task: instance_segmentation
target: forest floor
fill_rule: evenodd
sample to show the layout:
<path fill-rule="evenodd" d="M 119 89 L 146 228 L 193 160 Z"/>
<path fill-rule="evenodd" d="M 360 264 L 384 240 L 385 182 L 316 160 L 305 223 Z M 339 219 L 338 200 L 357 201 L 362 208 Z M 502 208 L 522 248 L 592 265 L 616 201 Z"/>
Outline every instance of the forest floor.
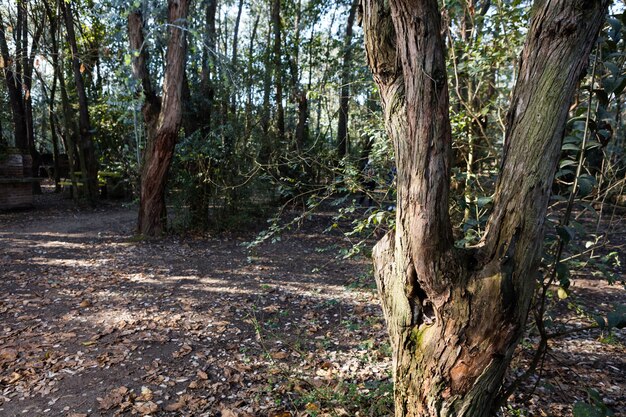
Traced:
<path fill-rule="evenodd" d="M 320 212 L 300 229 L 286 232 L 280 241 L 250 250 L 241 245 L 253 235 L 171 236 L 152 242 L 134 238 L 135 210 L 113 202 L 94 209 L 78 209 L 58 195 L 38 196 L 34 210 L 0 214 L 0 416 L 211 416 L 234 417 L 257 416 L 391 416 L 390 348 L 367 258 L 344 260 L 336 255 L 348 244 L 340 234 L 322 234 L 334 213 Z M 542 380 L 528 379 L 503 415 L 569 416 L 574 402 L 587 399 L 587 388 L 597 389 L 603 401 L 619 416 L 626 416 L 626 332 L 617 331 L 611 335 L 594 330 L 569 336 L 552 342 L 544 363 Z M 571 326 L 591 323 L 573 305 L 575 300 L 590 310 L 606 312 L 612 303 L 626 304 L 626 293 L 621 285 L 608 286 L 602 279 L 588 276 L 574 278 L 572 296 L 562 304 L 562 318 Z M 520 373 L 530 356 L 533 339 L 527 339 L 515 360 L 513 374 Z"/>

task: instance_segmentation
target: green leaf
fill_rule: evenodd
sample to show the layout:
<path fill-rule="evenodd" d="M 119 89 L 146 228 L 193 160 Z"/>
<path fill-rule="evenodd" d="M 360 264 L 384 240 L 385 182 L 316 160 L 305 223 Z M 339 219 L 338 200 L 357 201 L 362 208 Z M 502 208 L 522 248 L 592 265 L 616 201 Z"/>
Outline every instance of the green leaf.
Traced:
<path fill-rule="evenodd" d="M 479 208 L 482 208 L 491 203 L 492 203 L 493 199 L 493 197 L 479 197 L 477 200 L 477 204 Z"/>
<path fill-rule="evenodd" d="M 581 148 L 577 145 L 572 143 L 565 143 L 562 147 L 561 149 L 564 151 L 579 151 L 580 149 Z"/>
<path fill-rule="evenodd" d="M 597 408 L 593 407 L 593 406 L 583 402 L 578 402 L 574 404 L 573 411 L 573 417 L 604 417 Z"/>
<path fill-rule="evenodd" d="M 574 166 L 578 164 L 578 162 L 573 160 L 567 159 L 563 159 L 560 163 L 559 168 L 563 168 L 569 166 Z"/>
<path fill-rule="evenodd" d="M 601 330 L 605 329 L 606 327 L 606 322 L 604 318 L 602 316 L 598 315 L 594 315 L 593 317 Z"/>
<path fill-rule="evenodd" d="M 578 180 L 578 193 L 579 197 L 584 197 L 590 195 L 593 189 L 596 184 L 595 178 L 588 176 L 581 176 Z"/>
<path fill-rule="evenodd" d="M 609 328 L 613 328 L 622 329 L 626 327 L 626 314 L 623 312 L 617 311 L 613 311 L 615 312 L 611 312 L 607 315 L 608 325 Z"/>
<path fill-rule="evenodd" d="M 621 81 L 614 90 L 613 93 L 614 94 L 617 96 L 618 96 L 623 92 L 626 87 L 626 77 L 622 77 L 624 78 L 621 78 Z"/>
<path fill-rule="evenodd" d="M 560 263 L 559 263 L 556 268 L 557 276 L 559 280 L 561 287 L 565 288 L 565 289 L 569 288 L 570 284 L 570 279 L 569 281 L 570 273 L 569 269 L 566 264 Z"/>
<path fill-rule="evenodd" d="M 565 244 L 569 243 L 570 241 L 574 239 L 575 235 L 575 231 L 572 227 L 564 226 L 560 225 L 562 226 L 557 226 L 556 230 L 558 235 Z"/>

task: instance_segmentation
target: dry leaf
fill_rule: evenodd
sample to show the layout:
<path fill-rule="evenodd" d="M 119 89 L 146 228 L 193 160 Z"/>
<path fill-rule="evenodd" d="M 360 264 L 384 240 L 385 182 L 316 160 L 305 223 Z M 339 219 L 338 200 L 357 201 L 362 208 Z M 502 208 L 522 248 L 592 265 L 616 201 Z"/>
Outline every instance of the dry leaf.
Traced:
<path fill-rule="evenodd" d="M 221 411 L 221 416 L 224 417 L 240 417 L 238 412 L 237 412 L 234 410 L 223 408 Z"/>
<path fill-rule="evenodd" d="M 278 351 L 280 352 L 273 352 L 270 354 L 273 359 L 278 359 L 278 360 L 287 358 L 289 355 L 289 353 L 282 351 Z"/>
<path fill-rule="evenodd" d="M 112 408 L 120 405 L 124 400 L 125 395 L 128 393 L 128 388 L 123 386 L 112 390 L 103 398 L 97 398 L 98 403 L 101 410 L 108 410 Z"/>
<path fill-rule="evenodd" d="M 197 375 L 198 378 L 204 380 L 208 380 L 208 376 L 207 373 L 201 370 L 198 370 Z"/>
<path fill-rule="evenodd" d="M 17 350 L 9 348 L 5 348 L 5 349 L 0 350 L 0 360 L 5 361 L 9 361 L 9 362 L 13 361 L 17 358 L 18 354 Z"/>
<path fill-rule="evenodd" d="M 269 414 L 269 417 L 292 417 L 292 415 L 290 412 L 286 411 L 274 411 Z"/>
<path fill-rule="evenodd" d="M 18 381 L 22 378 L 22 375 L 17 372 L 13 372 L 10 377 L 8 381 L 8 384 L 12 384 Z"/>
<path fill-rule="evenodd" d="M 137 403 L 135 404 L 134 409 L 138 412 L 143 415 L 152 414 L 157 412 L 159 408 L 157 404 L 151 401 L 147 401 L 149 402 Z"/>
<path fill-rule="evenodd" d="M 166 411 L 178 411 L 182 409 L 185 405 L 185 403 L 179 399 L 178 401 L 172 404 L 167 405 L 165 408 Z"/>
<path fill-rule="evenodd" d="M 314 403 L 308 403 L 305 407 L 308 411 L 312 412 L 316 412 L 315 413 L 320 411 L 320 409 L 318 405 Z"/>
<path fill-rule="evenodd" d="M 193 348 L 188 344 L 184 344 L 180 349 L 172 354 L 174 358 L 179 358 L 187 355 L 192 352 Z"/>
<path fill-rule="evenodd" d="M 144 386 L 142 386 L 141 390 L 141 394 L 137 397 L 136 401 L 151 401 L 153 398 L 153 392 L 148 388 Z"/>

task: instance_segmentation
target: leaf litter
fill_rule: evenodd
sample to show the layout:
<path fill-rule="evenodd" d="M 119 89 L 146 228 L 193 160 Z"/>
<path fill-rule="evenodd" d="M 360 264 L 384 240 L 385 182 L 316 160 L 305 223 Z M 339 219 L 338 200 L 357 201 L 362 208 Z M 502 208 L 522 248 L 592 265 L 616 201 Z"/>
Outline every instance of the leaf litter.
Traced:
<path fill-rule="evenodd" d="M 240 244 L 250 236 L 212 236 L 168 237 L 155 242 L 138 241 L 131 236 L 136 213 L 115 205 L 80 211 L 54 204 L 49 209 L 0 215 L 0 416 L 236 416 L 392 416 L 392 394 L 390 348 L 369 265 L 369 259 L 340 260 L 328 249 L 343 244 L 341 236 L 321 233 L 333 213 L 321 213 L 301 230 L 289 232 L 281 241 L 249 252 Z M 544 381 L 534 392 L 532 378 L 514 398 L 512 404 L 530 410 L 531 415 L 569 415 L 574 400 L 585 397 L 585 387 L 597 387 L 614 411 L 626 409 L 624 332 L 616 334 L 616 344 L 601 343 L 596 335 L 575 335 L 555 345 L 546 361 Z M 523 370 L 531 352 L 521 348 L 512 373 Z M 614 297 L 624 300 L 624 293 L 612 287 Z M 584 296 L 586 287 L 574 288 Z"/>

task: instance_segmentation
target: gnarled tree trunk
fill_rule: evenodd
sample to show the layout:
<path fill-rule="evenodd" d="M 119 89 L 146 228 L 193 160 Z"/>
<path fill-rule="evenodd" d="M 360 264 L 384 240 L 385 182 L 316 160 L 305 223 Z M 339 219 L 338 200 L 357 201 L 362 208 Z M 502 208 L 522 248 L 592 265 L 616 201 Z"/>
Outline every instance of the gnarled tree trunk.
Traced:
<path fill-rule="evenodd" d="M 535 283 L 544 227 L 544 220 L 569 105 L 578 80 L 585 73 L 587 60 L 602 22 L 609 1 L 567 0 L 544 0 L 536 2 L 510 111 L 502 166 L 492 214 L 484 239 L 476 248 L 455 249 L 448 211 L 448 197 L 452 139 L 448 111 L 448 89 L 438 0 L 361 0 L 368 61 L 380 90 L 387 129 L 394 143 L 398 173 L 398 193 L 396 231 L 383 238 L 374 249 L 375 272 L 393 348 L 396 416 L 459 416 L 478 417 L 490 415 L 506 370 L 523 331 Z"/>
<path fill-rule="evenodd" d="M 168 6 L 169 10 L 170 34 L 166 56 L 166 67 L 163 85 L 163 94 L 156 132 L 152 143 L 147 146 L 141 178 L 141 187 L 140 204 L 138 220 L 138 232 L 145 236 L 155 236 L 161 234 L 166 226 L 165 190 L 169 169 L 172 161 L 182 119 L 182 92 L 186 54 L 185 33 L 184 29 L 189 9 L 189 0 L 168 0 Z"/>

